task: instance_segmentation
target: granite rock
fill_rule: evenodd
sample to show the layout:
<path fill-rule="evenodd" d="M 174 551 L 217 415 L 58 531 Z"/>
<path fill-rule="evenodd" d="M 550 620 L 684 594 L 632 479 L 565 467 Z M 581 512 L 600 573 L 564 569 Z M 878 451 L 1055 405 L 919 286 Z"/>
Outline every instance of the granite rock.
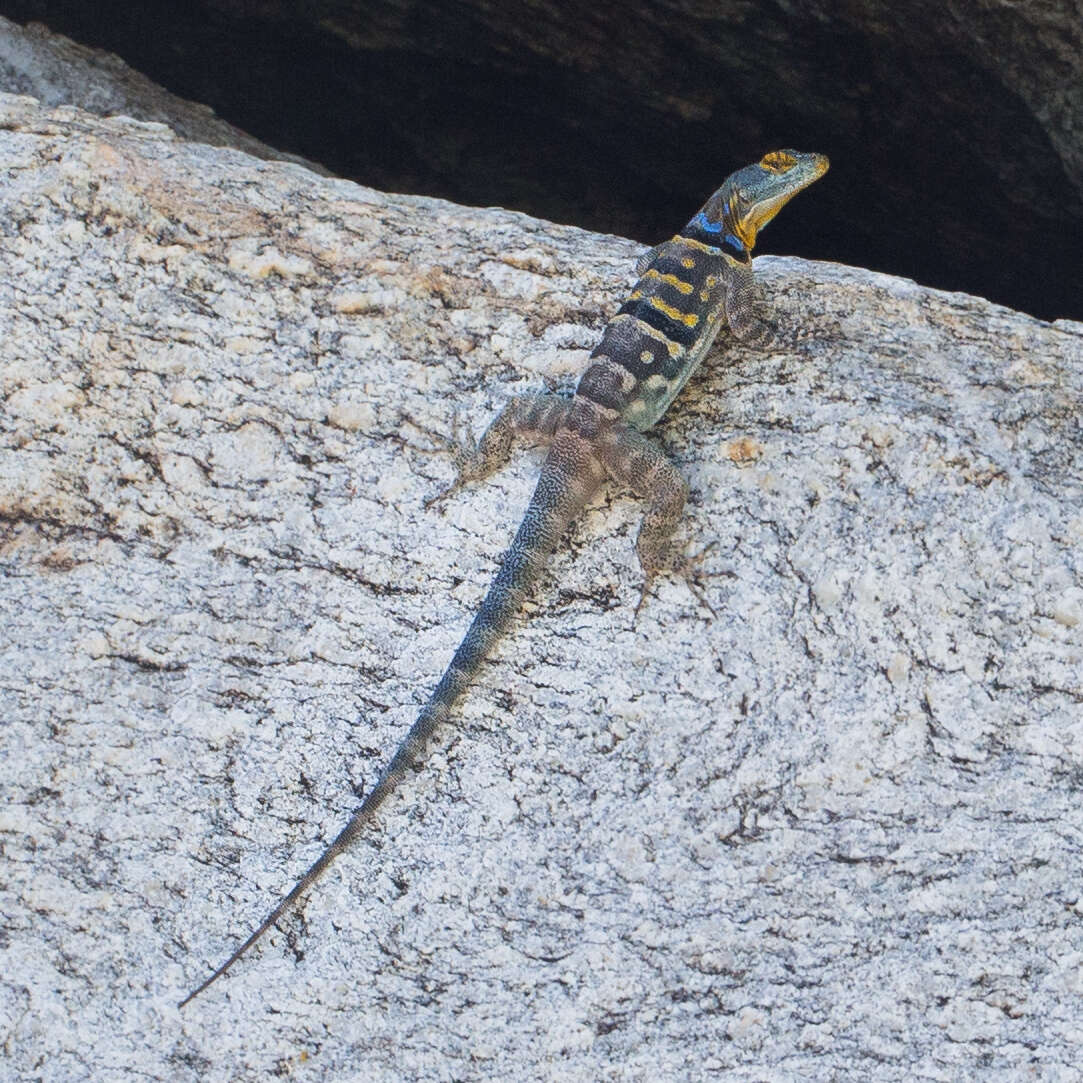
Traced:
<path fill-rule="evenodd" d="M 625 492 L 606 492 L 574 528 L 523 619 L 372 831 L 232 973 L 179 1013 L 176 1002 L 227 955 L 349 816 L 447 663 L 525 506 L 540 457 L 533 451 L 437 510 L 424 505 L 452 476 L 437 440 L 460 420 L 475 432 L 515 392 L 572 388 L 594 339 L 632 281 L 637 244 L 500 211 L 380 193 L 284 164 L 174 138 L 167 128 L 0 97 L 0 398 L 0 787 L 3 791 L 0 972 L 3 1078 L 492 1080 L 872 1079 L 1075 1078 L 1083 1029 L 1083 433 L 1083 325 L 1043 322 L 976 299 L 845 266 L 773 257 L 757 263 L 784 329 L 784 348 L 764 355 L 721 341 L 657 434 L 689 478 L 688 546 L 712 543 L 701 572 L 714 617 L 678 582 L 662 582 L 637 619 L 636 504 Z"/>

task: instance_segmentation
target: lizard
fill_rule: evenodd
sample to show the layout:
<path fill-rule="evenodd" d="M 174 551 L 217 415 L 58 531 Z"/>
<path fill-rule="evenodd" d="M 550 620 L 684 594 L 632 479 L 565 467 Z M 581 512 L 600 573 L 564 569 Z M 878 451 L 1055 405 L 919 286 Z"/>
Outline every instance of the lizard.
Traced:
<path fill-rule="evenodd" d="M 700 557 L 685 558 L 671 541 L 688 495 L 687 483 L 662 450 L 643 434 L 659 420 L 698 367 L 723 324 L 742 343 L 764 347 L 776 339 L 776 329 L 765 317 L 762 292 L 754 277 L 750 256 L 759 232 L 788 200 L 825 174 L 830 163 L 824 155 L 779 149 L 729 176 L 678 234 L 645 253 L 636 264 L 639 281 L 604 329 L 572 398 L 546 393 L 512 397 L 477 442 L 451 441 L 456 480 L 428 504 L 443 499 L 465 483 L 484 479 L 508 461 L 516 438 L 549 446 L 538 481 L 517 533 L 451 662 L 413 725 L 347 824 L 250 936 L 213 973 L 178 1004 L 182 1008 L 226 973 L 298 900 L 367 826 L 382 803 L 420 759 L 433 732 L 447 719 L 499 639 L 505 634 L 567 528 L 606 480 L 627 487 L 647 503 L 635 545 L 644 578 L 637 613 L 658 574 L 676 573 L 689 582 Z"/>

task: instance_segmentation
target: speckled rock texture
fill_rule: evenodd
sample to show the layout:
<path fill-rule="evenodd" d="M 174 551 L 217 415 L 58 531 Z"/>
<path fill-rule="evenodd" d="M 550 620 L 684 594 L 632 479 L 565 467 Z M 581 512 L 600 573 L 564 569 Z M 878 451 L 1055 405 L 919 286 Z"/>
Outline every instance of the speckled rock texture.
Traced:
<path fill-rule="evenodd" d="M 0 914 L 0 1078 L 24 1080 L 594 1080 L 1077 1079 L 1083 1018 L 1083 325 L 1043 323 L 982 301 L 843 266 L 766 258 L 758 266 L 786 333 L 784 349 L 764 355 L 721 341 L 657 434 L 691 481 L 687 545 L 708 550 L 700 579 L 715 618 L 678 582 L 662 582 L 637 619 L 636 502 L 610 491 L 576 525 L 529 608 L 419 772 L 292 917 L 182 1014 L 175 1003 L 229 953 L 344 822 L 439 677 L 523 511 L 540 459 L 535 451 L 438 509 L 424 505 L 452 476 L 437 441 L 459 418 L 476 433 L 512 393 L 572 387 L 599 330 L 631 284 L 638 245 L 504 212 L 382 194 L 285 164 L 174 139 L 165 128 L 0 98 L 0 719 Z"/>

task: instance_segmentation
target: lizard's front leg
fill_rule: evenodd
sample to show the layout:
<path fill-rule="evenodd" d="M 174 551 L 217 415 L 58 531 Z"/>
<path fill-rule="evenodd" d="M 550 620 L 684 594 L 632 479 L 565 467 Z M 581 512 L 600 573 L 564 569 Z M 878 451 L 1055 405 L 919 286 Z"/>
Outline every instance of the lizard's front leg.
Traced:
<path fill-rule="evenodd" d="M 457 424 L 455 439 L 444 442 L 451 450 L 458 476 L 446 489 L 425 503 L 428 507 L 446 498 L 467 482 L 484 479 L 508 462 L 515 439 L 537 444 L 547 444 L 566 421 L 572 401 L 552 394 L 518 395 L 509 401 L 491 423 L 479 441 L 459 437 Z"/>
<path fill-rule="evenodd" d="M 615 481 L 626 486 L 648 503 L 637 538 L 637 552 L 645 579 L 636 612 L 641 608 L 657 574 L 673 572 L 683 577 L 696 597 L 713 613 L 714 611 L 692 579 L 692 575 L 703 552 L 692 558 L 686 558 L 673 543 L 672 535 L 680 519 L 688 493 L 688 486 L 676 467 L 659 447 L 641 433 L 618 423 L 595 446 L 599 458 L 610 477 Z"/>
<path fill-rule="evenodd" d="M 740 265 L 731 261 L 728 285 L 724 300 L 725 317 L 731 332 L 742 344 L 761 348 L 769 346 L 778 338 L 778 327 L 766 317 L 767 309 L 762 286 L 756 279 L 750 265 Z"/>

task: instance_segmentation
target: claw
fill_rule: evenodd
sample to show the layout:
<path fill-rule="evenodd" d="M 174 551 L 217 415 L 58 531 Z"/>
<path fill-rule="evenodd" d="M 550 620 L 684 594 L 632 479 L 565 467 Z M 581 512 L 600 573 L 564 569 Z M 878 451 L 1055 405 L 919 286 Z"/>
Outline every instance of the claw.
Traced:
<path fill-rule="evenodd" d="M 456 479 L 453 483 L 446 487 L 438 493 L 424 501 L 423 506 L 424 510 L 429 510 L 436 505 L 442 502 L 454 493 L 462 484 L 461 479 Z"/>
<path fill-rule="evenodd" d="M 464 440 L 462 433 L 462 423 L 459 415 L 456 411 L 452 416 L 452 433 L 451 437 L 432 432 L 426 433 L 437 448 L 423 449 L 426 453 L 433 454 L 444 452 L 450 454 L 457 473 L 455 480 L 439 493 L 427 499 L 423 505 L 426 511 L 440 503 L 457 491 L 466 481 L 471 480 L 466 469 L 471 460 L 476 449 L 472 441 Z"/>
<path fill-rule="evenodd" d="M 717 541 L 711 541 L 697 553 L 685 559 L 677 569 L 693 596 L 717 619 L 718 613 L 710 603 L 702 589 L 694 578 L 696 571 L 708 552 L 717 547 Z"/>
<path fill-rule="evenodd" d="M 434 446 L 427 447 L 421 446 L 414 446 L 413 450 L 425 454 L 437 454 L 449 452 L 453 452 L 457 446 L 455 439 L 444 436 L 434 431 L 430 426 L 422 424 L 408 414 L 403 414 L 404 421 L 420 431 Z M 453 415 L 452 421 L 453 433 L 458 433 L 457 416 Z"/>
<path fill-rule="evenodd" d="M 685 559 L 682 568 L 683 573 L 688 574 L 701 563 L 707 554 L 718 546 L 717 540 L 712 540 L 694 555 Z"/>
<path fill-rule="evenodd" d="M 708 552 L 717 547 L 717 541 L 712 541 L 692 556 L 675 562 L 668 570 L 682 578 L 690 591 L 699 603 L 710 612 L 712 616 L 717 618 L 718 614 L 695 579 L 695 572 Z M 634 621 L 637 617 L 651 591 L 655 576 L 651 573 L 646 575 L 641 590 L 640 596 L 634 610 Z"/>
<path fill-rule="evenodd" d="M 638 615 L 650 592 L 654 577 L 651 575 L 647 575 L 644 580 L 639 599 L 635 607 L 633 617 L 633 624 L 638 619 Z"/>
<path fill-rule="evenodd" d="M 718 613 L 710 603 L 707 598 L 702 589 L 692 578 L 686 577 L 685 581 L 689 590 L 701 605 L 702 605 L 711 613 L 712 617 L 718 618 Z"/>

